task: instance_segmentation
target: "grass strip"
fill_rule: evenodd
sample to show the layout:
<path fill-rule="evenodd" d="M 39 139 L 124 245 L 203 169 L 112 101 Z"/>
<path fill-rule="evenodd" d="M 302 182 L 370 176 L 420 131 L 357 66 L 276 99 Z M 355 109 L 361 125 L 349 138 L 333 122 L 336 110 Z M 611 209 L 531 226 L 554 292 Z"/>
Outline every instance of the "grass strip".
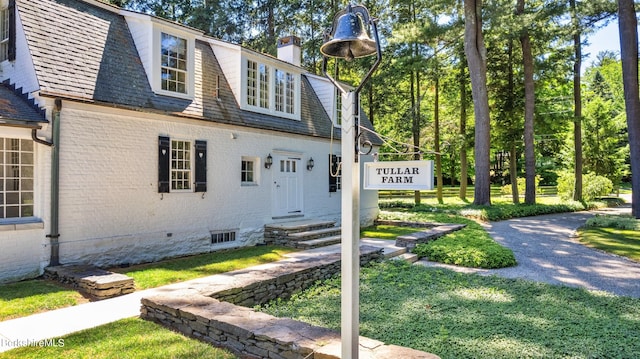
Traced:
<path fill-rule="evenodd" d="M 375 238 L 389 240 L 395 240 L 397 236 L 405 235 L 421 231 L 427 228 L 404 227 L 400 226 L 388 225 L 374 225 L 361 229 L 361 238 Z"/>
<path fill-rule="evenodd" d="M 1 285 L 0 286 L 0 321 L 2 321 L 46 311 L 75 305 L 87 302 L 85 298 L 75 290 L 68 289 L 56 283 L 44 280 L 36 279 Z"/>
<path fill-rule="evenodd" d="M 634 230 L 601 227 L 589 227 L 578 230 L 580 242 L 590 247 L 605 251 L 611 253 L 629 258 L 636 261 L 640 261 L 640 231 Z"/>
<path fill-rule="evenodd" d="M 44 346 L 35 345 L 28 347 L 17 348 L 0 354 L 0 358 L 5 359 L 19 358 L 24 359 L 32 358 L 45 359 L 63 358 L 67 359 L 84 358 L 101 359 L 124 358 L 199 358 L 228 359 L 237 358 L 232 353 L 174 332 L 157 324 L 136 318 L 130 318 L 68 335 L 62 338 L 56 338 L 50 342 L 45 341 L 39 343 L 50 343 L 56 345 Z"/>

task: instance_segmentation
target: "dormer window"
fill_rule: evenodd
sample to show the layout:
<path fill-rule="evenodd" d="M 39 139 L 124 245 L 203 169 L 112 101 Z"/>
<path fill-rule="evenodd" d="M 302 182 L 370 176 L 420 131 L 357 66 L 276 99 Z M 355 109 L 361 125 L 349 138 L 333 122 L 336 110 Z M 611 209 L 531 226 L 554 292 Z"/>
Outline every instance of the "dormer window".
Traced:
<path fill-rule="evenodd" d="M 259 81 L 260 87 L 259 85 L 260 91 L 259 93 L 260 97 L 260 108 L 269 108 L 269 67 L 261 63 L 258 68 L 259 68 Z"/>
<path fill-rule="evenodd" d="M 192 100 L 195 92 L 195 37 L 188 33 L 177 31 L 172 28 L 157 26 L 153 26 L 153 47 L 147 47 L 150 51 L 141 50 L 141 57 L 152 83 L 152 87 L 155 93 L 162 95 Z M 144 42 L 139 45 L 144 47 Z M 144 57 L 148 53 L 150 57 Z"/>
<path fill-rule="evenodd" d="M 188 61 L 187 50 L 187 40 L 179 37 L 164 33 L 161 33 L 161 86 L 162 90 L 186 94 L 187 92 Z"/>
<path fill-rule="evenodd" d="M 244 108 L 248 110 L 280 116 L 295 119 L 299 119 L 299 111 L 300 75 L 290 71 L 287 71 L 275 65 L 271 65 L 250 59 L 245 60 L 244 76 L 245 96 L 242 103 Z"/>
<path fill-rule="evenodd" d="M 335 104 L 334 121 L 334 125 L 337 126 L 341 126 L 342 118 L 342 92 L 335 88 L 334 92 Z"/>
<path fill-rule="evenodd" d="M 15 60 L 15 25 L 14 16 L 15 2 L 10 0 L 7 7 L 0 8 L 0 62 L 7 60 L 11 61 Z"/>
<path fill-rule="evenodd" d="M 9 14 L 8 9 L 4 8 L 0 10 L 0 61 L 5 61 L 8 57 L 8 53 L 9 31 Z"/>
<path fill-rule="evenodd" d="M 275 81 L 275 111 L 284 112 L 290 114 L 294 114 L 295 86 L 295 80 L 293 74 L 285 71 L 277 70 L 275 72 L 276 76 Z"/>

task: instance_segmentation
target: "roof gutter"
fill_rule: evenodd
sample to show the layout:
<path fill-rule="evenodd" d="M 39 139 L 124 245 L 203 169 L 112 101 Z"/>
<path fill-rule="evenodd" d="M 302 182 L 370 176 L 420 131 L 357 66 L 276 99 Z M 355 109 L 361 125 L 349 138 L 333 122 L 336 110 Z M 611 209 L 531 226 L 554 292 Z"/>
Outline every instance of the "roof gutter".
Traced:
<path fill-rule="evenodd" d="M 55 106 L 52 112 L 52 137 L 51 142 L 41 139 L 37 137 L 37 129 L 32 129 L 32 139 L 37 143 L 48 146 L 52 148 L 51 162 L 51 188 L 50 211 L 51 220 L 50 233 L 45 236 L 50 239 L 51 253 L 49 266 L 56 266 L 60 264 L 59 259 L 59 199 L 59 155 L 60 133 L 60 114 L 62 107 L 62 100 L 59 98 L 55 98 Z"/>

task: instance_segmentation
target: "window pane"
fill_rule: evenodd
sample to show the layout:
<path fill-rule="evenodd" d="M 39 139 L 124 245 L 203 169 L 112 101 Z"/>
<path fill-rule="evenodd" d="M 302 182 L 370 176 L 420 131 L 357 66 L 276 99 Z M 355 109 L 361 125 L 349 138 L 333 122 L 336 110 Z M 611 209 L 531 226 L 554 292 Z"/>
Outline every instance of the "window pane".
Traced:
<path fill-rule="evenodd" d="M 22 176 L 28 178 L 33 178 L 33 166 L 22 166 Z"/>
<path fill-rule="evenodd" d="M 24 164 L 33 164 L 33 153 L 27 153 L 23 152 L 21 155 L 21 163 Z"/>
<path fill-rule="evenodd" d="M 33 180 L 31 179 L 22 179 L 21 182 L 21 190 L 26 191 L 33 191 Z M 2 181 L 0 181 L 0 191 L 2 191 Z"/>
<path fill-rule="evenodd" d="M 21 150 L 25 152 L 33 152 L 33 141 L 31 140 L 21 140 Z"/>
<path fill-rule="evenodd" d="M 259 67 L 260 81 L 260 107 L 265 108 L 269 108 L 269 67 L 261 63 Z"/>
<path fill-rule="evenodd" d="M 22 192 L 22 195 L 21 204 L 26 205 L 32 205 L 33 203 L 33 193 L 31 192 Z"/>
<path fill-rule="evenodd" d="M 15 218 L 19 217 L 20 213 L 19 206 L 6 206 L 6 218 Z"/>
<path fill-rule="evenodd" d="M 11 179 L 7 179 L 6 182 L 6 191 L 18 191 L 19 189 L 20 180 L 17 178 L 13 178 Z"/>
<path fill-rule="evenodd" d="M 18 192 L 7 192 L 5 196 L 6 204 L 9 205 L 15 205 L 20 204 L 20 197 Z"/>
<path fill-rule="evenodd" d="M 161 86 L 163 90 L 175 92 L 186 93 L 187 65 L 187 43 L 186 39 L 179 38 L 162 32 L 161 37 Z"/>
<path fill-rule="evenodd" d="M 33 210 L 33 206 L 31 205 L 26 205 L 21 207 L 21 216 L 24 217 L 30 217 L 34 215 Z"/>

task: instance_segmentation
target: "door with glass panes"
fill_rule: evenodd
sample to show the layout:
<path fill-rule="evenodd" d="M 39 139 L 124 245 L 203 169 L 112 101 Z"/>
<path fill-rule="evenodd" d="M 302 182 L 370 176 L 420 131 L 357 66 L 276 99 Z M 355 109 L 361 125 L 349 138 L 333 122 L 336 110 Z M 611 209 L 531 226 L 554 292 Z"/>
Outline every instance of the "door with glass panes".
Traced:
<path fill-rule="evenodd" d="M 277 217 L 299 215 L 303 215 L 303 202 L 302 179 L 301 156 L 281 155 L 275 155 L 272 168 L 274 176 L 273 179 L 273 216 Z"/>

